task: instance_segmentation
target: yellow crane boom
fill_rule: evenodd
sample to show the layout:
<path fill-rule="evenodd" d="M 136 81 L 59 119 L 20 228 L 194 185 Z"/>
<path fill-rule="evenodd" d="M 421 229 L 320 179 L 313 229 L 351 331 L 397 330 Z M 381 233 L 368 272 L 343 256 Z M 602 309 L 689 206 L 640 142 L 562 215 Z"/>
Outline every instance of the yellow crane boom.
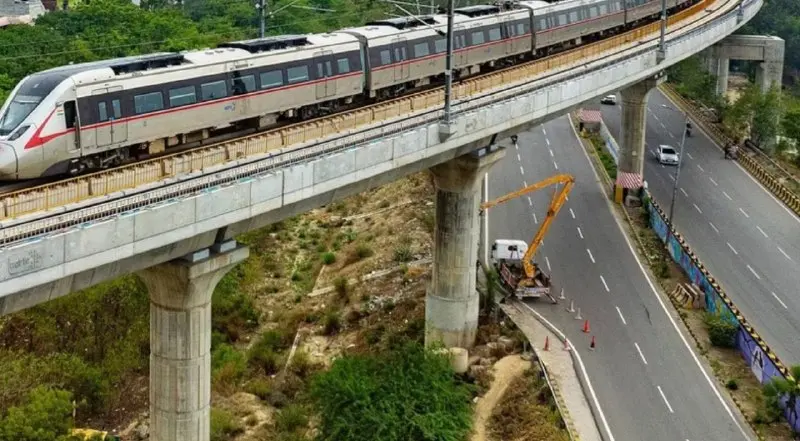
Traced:
<path fill-rule="evenodd" d="M 536 269 L 532 262 L 532 258 L 536 253 L 555 216 L 562 207 L 575 182 L 575 178 L 571 175 L 567 174 L 559 174 L 547 178 L 528 186 L 480 205 L 480 210 L 481 214 L 487 209 L 501 204 L 518 197 L 544 188 L 552 185 L 563 184 L 563 187 L 554 196 L 549 205 L 546 217 L 533 239 L 526 252 L 522 260 L 523 267 L 527 277 L 530 281 L 535 277 Z"/>

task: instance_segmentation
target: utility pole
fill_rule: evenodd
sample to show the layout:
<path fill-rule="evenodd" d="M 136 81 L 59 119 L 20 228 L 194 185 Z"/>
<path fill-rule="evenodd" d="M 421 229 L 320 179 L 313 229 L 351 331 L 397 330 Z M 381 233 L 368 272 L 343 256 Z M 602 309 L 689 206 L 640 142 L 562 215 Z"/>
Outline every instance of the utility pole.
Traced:
<path fill-rule="evenodd" d="M 452 78 L 453 74 L 452 69 L 453 61 L 454 37 L 453 33 L 454 21 L 454 0 L 448 0 L 447 21 L 447 32 L 445 80 L 445 97 L 444 120 L 445 124 L 450 125 L 451 123 L 451 110 L 452 88 Z"/>
<path fill-rule="evenodd" d="M 259 8 L 260 34 L 259 32 L 260 38 L 264 38 L 265 36 L 266 21 L 267 11 L 268 3 L 267 5 L 267 0 L 258 0 L 258 4 L 256 6 L 258 10 Z"/>

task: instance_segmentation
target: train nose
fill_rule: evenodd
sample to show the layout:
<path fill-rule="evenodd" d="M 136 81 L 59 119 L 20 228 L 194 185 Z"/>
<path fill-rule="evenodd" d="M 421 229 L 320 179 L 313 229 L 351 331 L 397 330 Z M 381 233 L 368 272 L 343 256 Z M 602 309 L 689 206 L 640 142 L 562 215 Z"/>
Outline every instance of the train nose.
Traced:
<path fill-rule="evenodd" d="M 17 179 L 18 171 L 18 157 L 12 145 L 0 141 L 0 180 L 10 180 Z"/>

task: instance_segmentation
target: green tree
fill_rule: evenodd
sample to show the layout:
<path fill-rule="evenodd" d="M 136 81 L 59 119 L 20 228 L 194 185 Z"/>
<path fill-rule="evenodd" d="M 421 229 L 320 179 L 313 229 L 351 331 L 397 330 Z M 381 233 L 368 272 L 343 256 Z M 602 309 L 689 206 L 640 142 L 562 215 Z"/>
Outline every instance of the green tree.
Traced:
<path fill-rule="evenodd" d="M 31 391 L 25 404 L 18 407 L 11 407 L 5 416 L 0 422 L 0 441 L 66 441 L 69 437 L 69 432 L 72 426 L 71 414 L 72 410 L 71 396 L 69 392 L 40 386 Z"/>
<path fill-rule="evenodd" d="M 763 386 L 763 393 L 766 399 L 767 410 L 769 419 L 773 421 L 777 420 L 782 413 L 780 406 L 780 401 L 785 397 L 787 400 L 787 407 L 792 408 L 797 405 L 797 401 L 800 396 L 800 383 L 797 382 L 800 377 L 800 365 L 792 365 L 789 370 L 791 375 L 788 379 L 781 376 L 773 377 L 770 382 Z"/>
<path fill-rule="evenodd" d="M 800 108 L 793 108 L 786 112 L 781 122 L 783 131 L 786 137 L 793 139 L 796 142 L 800 143 Z"/>

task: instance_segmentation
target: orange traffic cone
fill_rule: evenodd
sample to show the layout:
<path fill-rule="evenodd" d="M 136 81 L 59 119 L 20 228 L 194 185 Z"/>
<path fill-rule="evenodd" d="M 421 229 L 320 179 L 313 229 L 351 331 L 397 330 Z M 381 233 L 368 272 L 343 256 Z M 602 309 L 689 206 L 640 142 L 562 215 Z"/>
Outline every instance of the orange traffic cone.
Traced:
<path fill-rule="evenodd" d="M 590 350 L 594 350 L 596 346 L 595 337 L 596 336 L 592 336 L 591 342 L 590 345 Z"/>
<path fill-rule="evenodd" d="M 549 351 L 549 336 L 546 336 L 546 337 L 543 350 L 545 351 Z"/>
<path fill-rule="evenodd" d="M 590 328 L 589 321 L 588 319 L 584 321 L 583 331 L 584 333 L 588 333 L 590 332 Z"/>

